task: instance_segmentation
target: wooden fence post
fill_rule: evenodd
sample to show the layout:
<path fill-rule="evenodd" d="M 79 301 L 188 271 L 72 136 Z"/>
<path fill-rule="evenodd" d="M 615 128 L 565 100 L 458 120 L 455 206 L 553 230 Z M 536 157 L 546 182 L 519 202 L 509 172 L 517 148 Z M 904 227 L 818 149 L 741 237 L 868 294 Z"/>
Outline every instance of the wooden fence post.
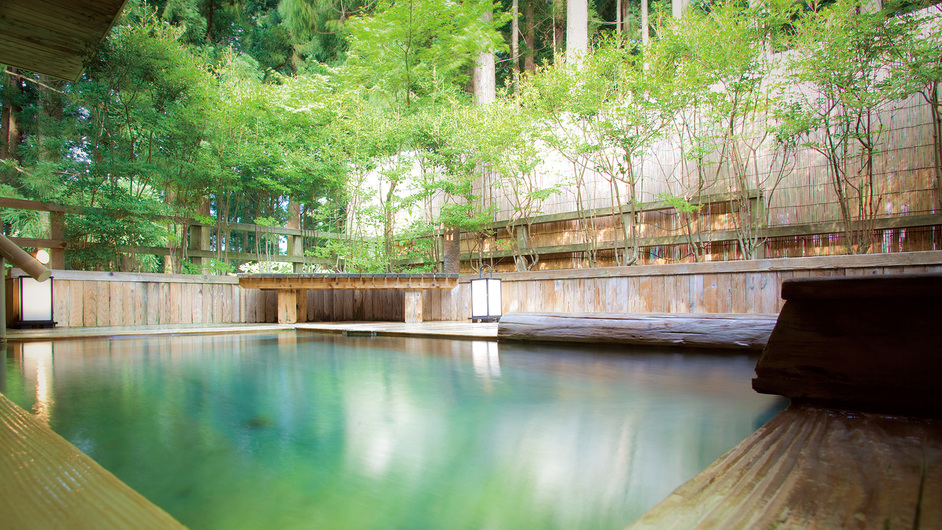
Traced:
<path fill-rule="evenodd" d="M 54 211 L 50 213 L 50 233 L 49 238 L 52 240 L 65 241 L 64 226 L 64 212 L 60 211 Z M 56 269 L 60 270 L 65 269 L 64 248 L 50 248 L 50 257 L 49 268 Z"/>

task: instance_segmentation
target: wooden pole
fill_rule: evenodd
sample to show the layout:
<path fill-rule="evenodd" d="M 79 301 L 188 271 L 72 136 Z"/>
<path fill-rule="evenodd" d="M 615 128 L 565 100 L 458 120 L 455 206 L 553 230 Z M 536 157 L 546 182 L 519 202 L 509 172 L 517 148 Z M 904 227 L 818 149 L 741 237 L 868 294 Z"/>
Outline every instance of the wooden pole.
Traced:
<path fill-rule="evenodd" d="M 4 236 L 0 235 L 0 256 L 11 262 L 14 266 L 18 267 L 35 279 L 40 282 L 45 281 L 51 274 L 50 270 L 32 256 L 27 253 L 14 243 Z"/>

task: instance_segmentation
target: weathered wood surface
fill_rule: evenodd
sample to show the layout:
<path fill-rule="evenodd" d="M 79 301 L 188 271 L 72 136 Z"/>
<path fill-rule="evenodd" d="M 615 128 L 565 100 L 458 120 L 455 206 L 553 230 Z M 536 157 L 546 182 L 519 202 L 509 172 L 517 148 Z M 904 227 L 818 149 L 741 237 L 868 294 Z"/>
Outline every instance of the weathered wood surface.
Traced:
<path fill-rule="evenodd" d="M 458 285 L 459 278 L 458 274 L 430 274 L 244 274 L 239 276 L 239 283 L 243 288 L 254 289 L 274 289 L 349 290 L 382 289 L 452 289 Z"/>
<path fill-rule="evenodd" d="M 783 292 L 787 300 L 766 348 L 757 365 L 753 387 L 759 392 L 779 394 L 791 398 L 816 400 L 852 407 L 910 412 L 942 410 L 942 303 L 942 274 L 930 274 L 814 280 L 793 280 L 784 284 Z"/>
<path fill-rule="evenodd" d="M 713 313 L 719 312 L 761 314 L 780 312 L 783 302 L 780 296 L 782 283 L 790 278 L 814 277 L 874 276 L 918 272 L 942 272 L 942 251 L 916 253 L 720 262 L 547 271 L 523 273 L 501 273 L 505 312 L 615 312 L 638 313 Z"/>
<path fill-rule="evenodd" d="M 791 406 L 645 514 L 629 529 L 703 528 L 942 528 L 942 425 L 942 421 L 852 412 L 806 406 Z"/>
<path fill-rule="evenodd" d="M 0 527 L 22 529 L 77 528 L 115 529 L 134 528 L 185 528 L 165 512 L 123 483 L 44 424 L 37 417 L 27 413 L 0 394 L 0 478 L 0 497 L 3 501 L 0 520 Z"/>
<path fill-rule="evenodd" d="M 595 314 L 509 313 L 502 316 L 498 324 L 498 336 L 500 340 L 606 343 L 680 347 L 715 348 L 742 350 L 762 350 L 775 324 L 776 315 L 690 314 L 622 314 L 600 313 Z"/>
<path fill-rule="evenodd" d="M 126 0 L 106 0 L 89 3 L 66 0 L 53 0 L 41 2 L 26 0 L 5 0 L 3 14 L 0 20 L 0 54 L 4 64 L 76 82 L 83 71 L 88 50 L 102 41 L 124 8 Z"/>
<path fill-rule="evenodd" d="M 908 273 L 942 272 L 942 251 L 874 255 L 826 257 L 548 271 L 502 274 L 503 312 L 705 313 L 716 312 L 759 314 L 778 313 L 783 305 L 780 296 L 783 281 L 793 278 L 866 276 Z M 153 325 L 160 323 L 217 323 L 232 322 L 260 323 L 277 321 L 276 292 L 239 288 L 237 277 L 69 271 L 54 270 L 55 316 L 60 326 Z M 403 291 L 394 289 L 369 289 L 356 296 L 352 290 L 310 290 L 306 293 L 307 311 L 298 313 L 298 321 L 331 322 L 355 319 L 365 321 L 404 321 Z M 425 289 L 422 294 L 423 321 L 458 321 L 470 318 L 470 275 L 460 275 L 457 286 L 450 289 Z M 160 318 L 159 285 L 180 283 L 180 289 L 169 288 L 170 317 Z M 103 298 L 98 283 L 121 283 L 121 294 L 116 297 L 109 287 Z M 126 293 L 130 291 L 134 295 L 133 312 L 127 306 Z M 112 312 L 111 304 L 122 304 L 121 311 Z M 99 321 L 99 306 L 107 317 Z M 85 298 L 96 304 L 86 305 Z"/>

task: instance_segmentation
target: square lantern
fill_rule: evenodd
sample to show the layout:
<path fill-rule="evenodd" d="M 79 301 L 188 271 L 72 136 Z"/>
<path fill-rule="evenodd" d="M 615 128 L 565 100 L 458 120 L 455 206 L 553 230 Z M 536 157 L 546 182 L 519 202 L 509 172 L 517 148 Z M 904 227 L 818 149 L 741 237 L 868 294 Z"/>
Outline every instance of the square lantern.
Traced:
<path fill-rule="evenodd" d="M 54 327 L 56 323 L 53 319 L 53 303 L 54 297 L 52 277 L 40 283 L 31 277 L 23 276 L 16 279 L 19 289 L 19 318 L 12 327 L 21 328 L 49 328 Z"/>
<path fill-rule="evenodd" d="M 502 313 L 501 296 L 501 280 L 493 277 L 493 271 L 488 265 L 484 265 L 481 269 L 479 277 L 471 280 L 471 296 L 472 300 L 471 317 L 472 322 L 484 322 L 495 321 L 499 319 Z M 488 277 L 484 277 L 484 267 L 488 268 L 490 272 Z"/>

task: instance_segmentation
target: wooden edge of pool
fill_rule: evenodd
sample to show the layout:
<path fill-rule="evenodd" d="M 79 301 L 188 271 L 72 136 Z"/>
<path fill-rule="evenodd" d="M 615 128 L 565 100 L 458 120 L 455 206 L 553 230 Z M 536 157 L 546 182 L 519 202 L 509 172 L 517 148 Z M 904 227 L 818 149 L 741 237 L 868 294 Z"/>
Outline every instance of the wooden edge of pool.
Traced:
<path fill-rule="evenodd" d="M 52 430 L 36 417 L 23 410 L 0 393 L 0 498 L 3 527 L 23 529 L 74 528 L 141 528 L 168 529 L 185 527 L 161 509 L 136 492 Z"/>
<path fill-rule="evenodd" d="M 537 313 L 511 312 L 503 315 L 498 323 L 498 339 L 505 341 L 536 341 L 626 344 L 634 345 L 760 351 L 765 347 L 776 324 L 777 314 L 624 313 Z"/>
<path fill-rule="evenodd" d="M 793 404 L 641 517 L 629 529 L 702 528 L 942 528 L 942 424 L 942 420 L 847 411 Z"/>

